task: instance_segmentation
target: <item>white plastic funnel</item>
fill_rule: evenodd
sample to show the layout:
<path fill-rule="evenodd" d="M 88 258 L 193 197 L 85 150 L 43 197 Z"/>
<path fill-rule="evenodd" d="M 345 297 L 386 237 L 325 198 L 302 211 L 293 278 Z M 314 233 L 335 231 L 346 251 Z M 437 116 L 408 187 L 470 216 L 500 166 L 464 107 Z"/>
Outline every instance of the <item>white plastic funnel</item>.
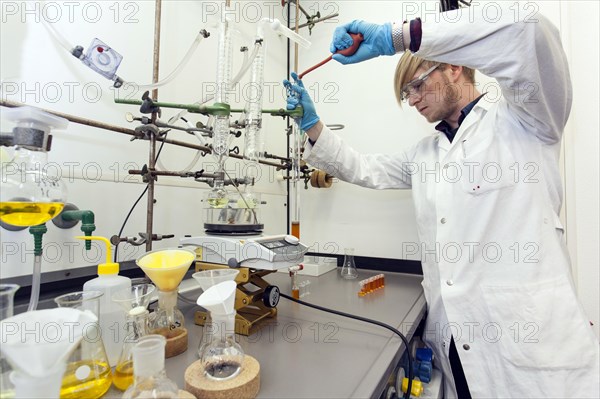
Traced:
<path fill-rule="evenodd" d="M 227 281 L 234 281 L 238 274 L 239 274 L 239 270 L 227 269 L 217 269 L 213 270 L 207 270 L 194 273 L 192 276 L 197 282 L 199 284 L 203 291 L 207 291 L 211 287 L 222 282 Z"/>
<path fill-rule="evenodd" d="M 234 312 L 235 295 L 237 284 L 233 281 L 225 281 L 211 287 L 201 294 L 197 301 L 198 305 L 206 309 L 214 315 L 228 315 Z"/>
<path fill-rule="evenodd" d="M 65 364 L 71 353 L 82 339 L 85 332 L 88 327 L 97 323 L 97 317 L 91 312 L 68 308 L 52 309 L 28 312 L 8 318 L 0 322 L 1 340 L 2 351 L 14 368 L 32 377 L 44 377 L 60 366 Z"/>

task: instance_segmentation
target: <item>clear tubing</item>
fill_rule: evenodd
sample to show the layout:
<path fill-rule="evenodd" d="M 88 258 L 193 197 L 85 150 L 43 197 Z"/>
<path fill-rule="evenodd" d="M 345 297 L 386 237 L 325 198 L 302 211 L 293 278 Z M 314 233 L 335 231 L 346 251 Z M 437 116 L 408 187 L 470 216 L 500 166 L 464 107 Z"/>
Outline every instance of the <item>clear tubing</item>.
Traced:
<path fill-rule="evenodd" d="M 264 82 L 264 66 L 266 50 L 266 45 L 263 44 L 258 52 L 252 64 L 250 94 L 245 110 L 246 118 L 245 147 L 244 158 L 257 163 L 261 155 L 261 144 L 260 137 L 262 121 L 263 90 Z"/>
<path fill-rule="evenodd" d="M 141 90 L 148 90 L 160 87 L 165 85 L 171 82 L 184 68 L 188 63 L 197 49 L 200 43 L 204 38 L 204 37 L 201 31 L 196 37 L 189 48 L 184 57 L 174 70 L 164 79 L 152 84 L 138 85 L 133 82 L 124 82 L 130 84 Z"/>
<path fill-rule="evenodd" d="M 228 104 L 228 92 L 230 89 L 233 51 L 232 40 L 232 24 L 230 18 L 225 18 L 224 22 L 220 26 L 220 32 L 218 54 L 218 58 L 215 103 Z M 218 160 L 221 170 L 228 155 L 229 147 L 229 115 L 218 115 L 215 119 L 215 126 L 213 140 L 213 153 Z"/>
<path fill-rule="evenodd" d="M 189 172 L 194 166 L 198 161 L 203 151 L 198 150 L 195 155 L 191 162 L 181 171 L 185 172 Z M 165 171 L 170 170 L 166 168 L 162 162 L 160 157 L 159 157 L 156 164 L 159 171 Z M 206 144 L 204 139 L 199 132 L 193 132 L 196 137 L 201 143 L 202 145 Z M 194 127 L 189 121 L 185 121 L 190 128 Z"/>
<path fill-rule="evenodd" d="M 33 311 L 37 309 L 39 299 L 41 278 L 41 259 L 42 259 L 41 255 L 35 255 L 34 260 L 33 272 L 32 277 L 32 283 L 30 300 L 27 312 L 28 311 Z"/>
<path fill-rule="evenodd" d="M 74 48 L 74 46 L 66 40 L 66 39 L 51 23 L 47 21 L 47 19 L 42 16 L 41 21 L 44 26 L 50 34 L 51 36 L 56 42 L 58 44 L 71 54 Z M 37 3 L 40 5 L 40 9 L 43 10 L 45 7 L 46 0 L 42 0 Z"/>

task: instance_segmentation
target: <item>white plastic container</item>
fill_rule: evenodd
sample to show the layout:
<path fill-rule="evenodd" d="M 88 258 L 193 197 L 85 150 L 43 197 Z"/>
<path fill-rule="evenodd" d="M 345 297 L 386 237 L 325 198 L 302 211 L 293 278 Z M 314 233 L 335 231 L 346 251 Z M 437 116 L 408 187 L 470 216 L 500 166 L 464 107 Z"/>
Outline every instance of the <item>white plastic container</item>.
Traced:
<path fill-rule="evenodd" d="M 113 293 L 117 291 L 131 287 L 131 280 L 126 277 L 118 275 L 119 269 L 119 264 L 111 261 L 111 245 L 109 240 L 103 237 L 93 236 L 88 237 L 79 237 L 77 238 L 97 240 L 103 241 L 107 245 L 106 258 L 106 263 L 98 264 L 98 277 L 88 281 L 83 286 L 83 291 L 101 291 L 104 295 L 100 298 L 99 321 L 103 341 L 110 365 L 112 367 L 116 366 L 118 361 L 122 345 L 127 332 L 125 315 L 120 306 L 111 300 Z"/>

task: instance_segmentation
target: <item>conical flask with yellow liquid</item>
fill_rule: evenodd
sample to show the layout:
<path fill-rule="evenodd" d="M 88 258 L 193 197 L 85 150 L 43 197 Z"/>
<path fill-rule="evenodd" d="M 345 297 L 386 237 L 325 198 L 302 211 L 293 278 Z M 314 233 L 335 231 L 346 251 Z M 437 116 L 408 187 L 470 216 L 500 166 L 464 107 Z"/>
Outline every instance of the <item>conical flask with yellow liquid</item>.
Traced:
<path fill-rule="evenodd" d="M 183 315 L 177 306 L 178 287 L 196 256 L 192 250 L 178 248 L 168 248 L 148 252 L 136 260 L 136 264 L 144 271 L 158 289 L 158 308 L 150 326 L 151 333 L 162 335 L 167 339 L 165 353 L 167 358 L 177 355 L 186 351 L 188 346 L 188 336 Z"/>
<path fill-rule="evenodd" d="M 107 392 L 112 382 L 112 373 L 102 339 L 101 333 L 97 319 L 99 312 L 100 298 L 104 293 L 96 291 L 81 291 L 58 296 L 54 300 L 59 307 L 70 308 L 94 314 L 95 322 L 86 324 L 84 338 L 69 357 L 60 392 L 60 399 L 78 399 L 82 398 L 91 399 L 99 398 Z"/>

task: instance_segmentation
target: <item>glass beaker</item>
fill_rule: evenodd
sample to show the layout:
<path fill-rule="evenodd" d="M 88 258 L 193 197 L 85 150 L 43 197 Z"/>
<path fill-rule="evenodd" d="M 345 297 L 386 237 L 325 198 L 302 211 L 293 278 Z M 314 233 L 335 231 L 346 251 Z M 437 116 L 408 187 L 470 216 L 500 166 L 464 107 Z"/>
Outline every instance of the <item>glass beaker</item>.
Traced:
<path fill-rule="evenodd" d="M 0 321 L 13 316 L 13 302 L 15 293 L 20 287 L 15 284 L 0 284 Z M 5 398 L 14 397 L 14 387 L 9 378 L 12 368 L 0 350 L 0 398 L 5 399 Z"/>
<path fill-rule="evenodd" d="M 125 391 L 133 382 L 133 377 L 134 373 L 132 353 L 131 350 L 141 337 L 149 335 L 149 314 L 147 307 L 150 301 L 151 295 L 155 291 L 155 287 L 150 284 L 138 284 L 126 289 L 120 290 L 113 294 L 112 300 L 122 306 L 127 318 L 127 332 L 115 370 L 113 381 L 114 385 L 119 389 Z"/>
<path fill-rule="evenodd" d="M 107 356 L 101 336 L 101 332 L 97 322 L 87 326 L 84 330 L 84 337 L 68 360 L 67 368 L 64 375 L 60 393 L 60 399 L 76 399 L 80 398 L 93 399 L 101 397 L 110 387 L 112 380 L 112 375 Z M 96 291 L 82 291 L 62 295 L 54 299 L 58 306 L 92 312 L 97 317 L 99 313 L 99 299 L 104 293 Z"/>
<path fill-rule="evenodd" d="M 165 353 L 166 339 L 161 335 L 153 335 L 142 336 L 132 349 L 132 354 L 134 370 L 134 379 L 133 384 L 123 395 L 123 399 L 144 398 L 179 398 L 179 391 L 177 385 L 166 376 L 165 367 Z"/>
<path fill-rule="evenodd" d="M 358 277 L 358 272 L 355 264 L 354 257 L 354 248 L 345 248 L 344 251 L 345 255 L 343 265 L 340 274 L 342 278 L 349 279 L 354 279 Z"/>

